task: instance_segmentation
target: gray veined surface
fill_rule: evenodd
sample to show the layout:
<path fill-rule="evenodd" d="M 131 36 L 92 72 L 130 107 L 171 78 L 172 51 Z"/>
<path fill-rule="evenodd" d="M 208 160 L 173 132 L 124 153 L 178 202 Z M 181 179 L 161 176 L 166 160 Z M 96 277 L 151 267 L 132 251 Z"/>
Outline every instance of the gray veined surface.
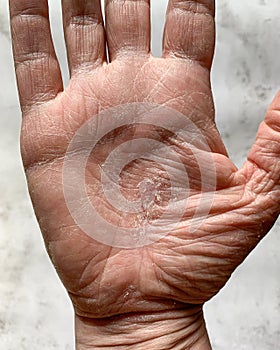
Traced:
<path fill-rule="evenodd" d="M 15 85 L 9 38 L 7 4 L 7 0 L 0 0 L 0 40 L 1 44 L 0 59 L 0 103 L 1 107 L 0 128 L 1 132 L 0 143 L 0 276 L 0 348 L 7 350 L 33 350 L 73 349 L 73 332 L 72 309 L 66 294 L 47 257 L 28 197 L 19 154 L 19 141 L 20 115 Z M 221 0 L 217 2 L 217 45 L 212 78 L 217 112 L 217 122 L 230 155 L 239 167 L 242 164 L 255 136 L 258 125 L 264 116 L 265 110 L 280 85 L 280 34 L 280 4 L 278 0 L 253 0 L 249 2 Z M 214 350 L 276 350 L 280 345 L 280 281 L 279 276 L 280 254 L 280 228 L 278 222 L 271 232 L 235 273 L 227 285 L 205 308 L 208 327 Z M 163 13 L 166 1 L 153 1 L 155 42 L 153 46 L 155 53 L 159 53 L 158 39 L 163 24 L 157 18 L 157 13 Z M 67 78 L 61 26 L 58 31 L 54 31 L 57 49 L 62 63 L 64 75 Z M 51 0 L 52 23 L 57 28 L 60 20 L 59 1 Z"/>

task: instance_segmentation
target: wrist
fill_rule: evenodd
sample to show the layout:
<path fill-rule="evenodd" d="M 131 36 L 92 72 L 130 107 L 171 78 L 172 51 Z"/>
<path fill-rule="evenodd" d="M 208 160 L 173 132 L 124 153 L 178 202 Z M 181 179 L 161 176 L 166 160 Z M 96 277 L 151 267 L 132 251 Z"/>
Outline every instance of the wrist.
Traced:
<path fill-rule="evenodd" d="M 202 309 L 198 308 L 162 311 L 159 312 L 126 314 L 100 319 L 92 319 L 76 316 L 76 350 L 103 349 L 127 349 L 140 350 L 144 349 L 163 350 L 171 349 L 194 350 L 211 350 L 211 348 L 204 321 Z"/>

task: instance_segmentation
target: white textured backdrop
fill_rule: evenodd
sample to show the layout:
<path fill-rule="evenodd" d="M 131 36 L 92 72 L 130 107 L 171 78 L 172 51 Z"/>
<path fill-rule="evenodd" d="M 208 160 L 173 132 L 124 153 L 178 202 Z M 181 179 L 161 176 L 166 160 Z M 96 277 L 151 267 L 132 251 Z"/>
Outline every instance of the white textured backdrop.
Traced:
<path fill-rule="evenodd" d="M 0 349 L 7 350 L 65 350 L 74 348 L 72 309 L 67 296 L 46 254 L 41 236 L 33 214 L 27 191 L 19 154 L 19 139 L 20 117 L 12 61 L 8 22 L 8 0 L 0 0 L 0 214 Z M 280 0 L 219 0 L 217 6 L 217 45 L 212 77 L 217 110 L 217 122 L 230 155 L 238 166 L 242 165 L 248 150 L 253 141 L 259 123 L 263 118 L 266 108 L 280 85 Z M 224 289 L 205 307 L 207 324 L 214 350 L 280 350 L 280 226 L 278 222 L 272 231 L 234 274 Z M 56 46 L 67 82 L 67 72 L 60 20 L 59 0 L 50 0 L 52 21 Z M 164 12 L 167 0 L 152 0 L 153 16 L 153 50 L 158 55 L 160 51 L 161 35 Z"/>

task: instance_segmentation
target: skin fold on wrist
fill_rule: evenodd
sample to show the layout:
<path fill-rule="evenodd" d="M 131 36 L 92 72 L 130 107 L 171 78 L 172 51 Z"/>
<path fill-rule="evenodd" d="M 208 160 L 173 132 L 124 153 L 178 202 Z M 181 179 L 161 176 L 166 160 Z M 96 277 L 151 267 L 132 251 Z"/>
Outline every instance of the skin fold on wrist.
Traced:
<path fill-rule="evenodd" d="M 138 350 L 142 349 L 163 350 L 173 349 L 192 350 L 211 350 L 211 346 L 209 341 L 201 307 L 196 307 L 187 309 L 160 311 L 158 312 L 131 313 L 113 316 L 107 318 L 95 319 L 86 318 L 76 315 L 75 319 L 76 339 L 76 350 L 102 349 L 133 349 Z"/>

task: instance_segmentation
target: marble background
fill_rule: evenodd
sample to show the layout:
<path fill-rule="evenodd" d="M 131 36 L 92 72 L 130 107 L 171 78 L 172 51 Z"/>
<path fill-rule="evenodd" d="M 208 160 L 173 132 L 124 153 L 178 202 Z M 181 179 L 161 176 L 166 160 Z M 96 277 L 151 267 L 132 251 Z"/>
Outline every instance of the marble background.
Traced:
<path fill-rule="evenodd" d="M 70 302 L 47 256 L 28 196 L 19 153 L 19 141 L 20 115 L 12 62 L 11 49 L 8 21 L 8 0 L 0 0 L 0 160 L 0 349 L 6 350 L 73 349 L 74 345 L 72 311 Z M 217 46 L 212 76 L 213 86 L 217 109 L 217 122 L 230 155 L 238 166 L 242 165 L 248 150 L 254 139 L 257 128 L 264 115 L 266 108 L 280 85 L 280 0 L 219 0 L 217 6 Z M 205 308 L 207 323 L 214 350 L 275 350 L 280 348 L 280 226 L 278 222 L 270 233 L 234 274 L 226 286 Z M 67 83 L 67 72 L 60 17 L 59 0 L 52 0 L 50 4 L 56 46 L 62 65 L 65 79 Z M 153 0 L 153 50 L 158 55 L 160 51 L 160 39 L 163 23 L 166 0 Z"/>

